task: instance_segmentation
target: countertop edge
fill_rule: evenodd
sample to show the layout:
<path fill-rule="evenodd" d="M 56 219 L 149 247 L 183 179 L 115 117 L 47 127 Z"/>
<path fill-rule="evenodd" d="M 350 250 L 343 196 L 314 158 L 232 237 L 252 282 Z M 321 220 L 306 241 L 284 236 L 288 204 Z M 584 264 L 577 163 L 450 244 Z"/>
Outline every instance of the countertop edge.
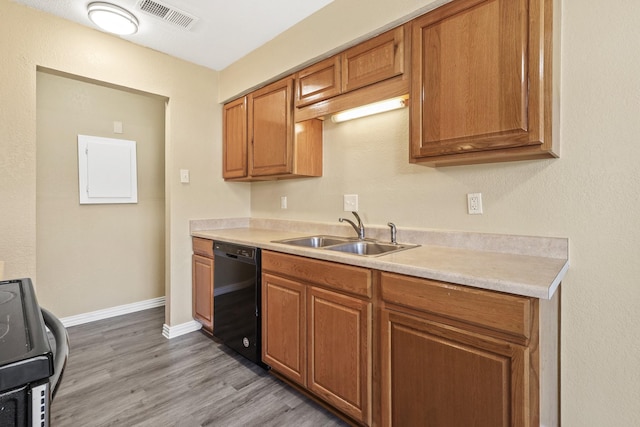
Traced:
<path fill-rule="evenodd" d="M 308 232 L 255 228 L 244 218 L 240 219 L 223 220 L 231 229 L 220 225 L 208 230 L 191 227 L 191 236 L 214 240 L 220 240 L 290 254 L 373 269 L 489 290 L 542 299 L 551 299 L 558 288 L 568 269 L 569 259 L 496 252 L 473 249 L 422 244 L 419 248 L 411 249 L 377 257 L 368 257 L 325 250 L 287 245 L 272 241 L 276 240 L 313 234 Z M 530 266 L 534 267 L 528 277 L 522 270 Z"/>

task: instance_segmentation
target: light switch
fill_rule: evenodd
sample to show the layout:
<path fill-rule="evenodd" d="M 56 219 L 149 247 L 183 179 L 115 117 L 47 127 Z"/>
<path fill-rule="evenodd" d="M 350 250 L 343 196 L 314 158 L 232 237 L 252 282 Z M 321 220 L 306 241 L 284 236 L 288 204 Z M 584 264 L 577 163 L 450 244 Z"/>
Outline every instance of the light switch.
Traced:
<path fill-rule="evenodd" d="M 185 169 L 181 169 L 180 172 L 180 182 L 183 183 L 189 183 L 190 181 L 190 177 L 189 170 Z"/>
<path fill-rule="evenodd" d="M 113 132 L 117 134 L 122 134 L 123 132 L 123 123 L 119 121 L 114 121 L 113 124 Z"/>

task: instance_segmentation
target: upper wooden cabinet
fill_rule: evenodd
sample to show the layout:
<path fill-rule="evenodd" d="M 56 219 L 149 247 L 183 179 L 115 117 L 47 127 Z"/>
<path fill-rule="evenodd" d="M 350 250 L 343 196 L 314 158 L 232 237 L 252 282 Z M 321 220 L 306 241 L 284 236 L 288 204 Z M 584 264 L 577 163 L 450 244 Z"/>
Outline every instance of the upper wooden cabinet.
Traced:
<path fill-rule="evenodd" d="M 341 93 L 340 54 L 332 57 L 308 67 L 297 73 L 295 82 L 296 86 L 296 107 L 300 107 L 332 97 Z"/>
<path fill-rule="evenodd" d="M 400 75 L 404 72 L 405 67 L 404 60 L 404 27 L 400 26 L 379 36 L 359 44 L 345 51 L 342 55 L 342 89 L 344 93 Z"/>
<path fill-rule="evenodd" d="M 363 42 L 332 57 L 307 67 L 296 74 L 295 122 L 324 116 L 355 107 L 409 93 L 410 45 L 410 22 Z"/>
<path fill-rule="evenodd" d="M 249 170 L 251 176 L 264 176 L 290 173 L 292 169 L 293 155 L 293 141 L 292 100 L 293 78 L 286 78 L 248 94 L 248 116 L 250 145 L 249 150 Z"/>
<path fill-rule="evenodd" d="M 434 165 L 461 164 L 550 157 L 556 156 L 551 139 L 552 55 L 552 0 L 456 0 L 414 20 L 412 34 L 411 131 L 411 162 L 427 162 Z"/>
<path fill-rule="evenodd" d="M 321 176 L 321 118 L 355 107 L 410 94 L 410 162 L 438 166 L 549 158 L 558 157 L 558 88 L 553 86 L 554 64 L 558 60 L 559 36 L 552 28 L 559 17 L 560 0 L 454 0 L 411 21 L 363 42 L 299 71 L 295 75 L 271 84 L 247 96 L 248 134 L 245 139 L 241 131 L 241 101 L 225 110 L 225 178 L 237 180 L 275 179 L 299 176 Z M 242 148 L 246 139 L 248 162 L 244 176 Z M 301 125 L 292 136 L 293 122 Z M 236 141 L 233 149 L 227 147 L 228 141 Z"/>
<path fill-rule="evenodd" d="M 320 119 L 311 119 L 293 124 L 293 77 L 288 77 L 257 90 L 242 98 L 224 105 L 223 176 L 227 180 L 248 181 L 279 179 L 322 175 L 322 125 Z"/>
<path fill-rule="evenodd" d="M 247 101 L 246 96 L 225 105 L 223 111 L 223 137 L 224 141 L 223 148 L 223 177 L 226 179 L 247 177 Z"/>

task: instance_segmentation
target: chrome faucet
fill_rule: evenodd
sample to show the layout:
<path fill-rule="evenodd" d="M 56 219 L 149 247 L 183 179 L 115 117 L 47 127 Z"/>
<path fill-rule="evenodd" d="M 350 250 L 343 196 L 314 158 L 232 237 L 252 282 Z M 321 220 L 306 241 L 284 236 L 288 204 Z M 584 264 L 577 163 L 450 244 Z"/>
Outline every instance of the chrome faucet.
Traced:
<path fill-rule="evenodd" d="M 397 244 L 396 238 L 396 234 L 397 232 L 395 224 L 391 222 L 390 221 L 387 225 L 390 227 L 391 239 L 391 243 L 393 244 Z"/>
<path fill-rule="evenodd" d="M 348 219 L 344 218 L 339 218 L 339 222 L 343 222 L 345 221 L 349 223 L 354 229 L 358 235 L 359 240 L 364 240 L 365 238 L 365 229 L 361 219 L 357 213 L 357 212 L 353 211 L 352 213 L 355 217 L 356 218 L 358 223 L 357 225 L 352 221 Z"/>

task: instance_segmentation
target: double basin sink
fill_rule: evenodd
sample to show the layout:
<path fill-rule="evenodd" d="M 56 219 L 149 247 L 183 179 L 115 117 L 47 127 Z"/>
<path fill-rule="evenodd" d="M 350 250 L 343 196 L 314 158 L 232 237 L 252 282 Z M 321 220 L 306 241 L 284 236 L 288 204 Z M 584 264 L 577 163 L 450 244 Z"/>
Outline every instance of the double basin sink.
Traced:
<path fill-rule="evenodd" d="M 304 237 L 287 239 L 274 241 L 274 243 L 279 243 L 302 247 L 330 250 L 340 252 L 360 255 L 365 256 L 378 256 L 412 248 L 420 245 L 390 243 L 367 239 L 363 240 L 352 238 L 323 235 L 315 235 Z"/>

